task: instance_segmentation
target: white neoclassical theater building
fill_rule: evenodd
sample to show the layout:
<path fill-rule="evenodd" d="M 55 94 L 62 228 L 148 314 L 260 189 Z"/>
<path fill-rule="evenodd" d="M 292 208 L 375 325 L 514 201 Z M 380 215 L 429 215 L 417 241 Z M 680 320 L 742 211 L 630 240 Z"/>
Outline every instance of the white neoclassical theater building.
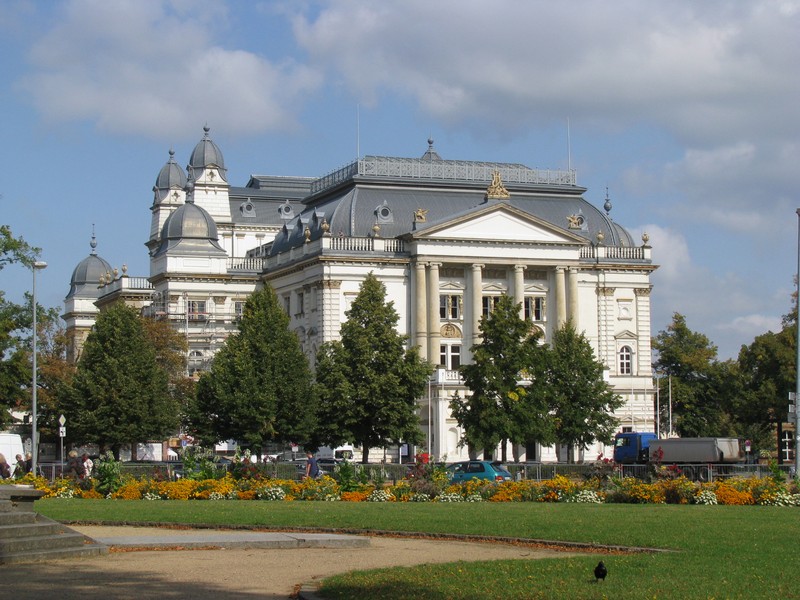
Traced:
<path fill-rule="evenodd" d="M 420 158 L 367 156 L 320 178 L 253 175 L 243 188 L 229 184 L 223 154 L 206 132 L 192 152 L 186 170 L 180 168 L 172 152 L 156 178 L 151 206 L 152 222 L 146 245 L 150 255 L 150 276 L 130 276 L 125 266 L 115 269 L 97 254 L 93 237 L 90 254 L 74 270 L 63 316 L 71 342 L 69 356 L 75 360 L 99 309 L 119 300 L 139 307 L 147 314 L 169 320 L 188 340 L 187 371 L 193 375 L 205 369 L 235 326 L 246 297 L 265 282 L 274 288 L 312 365 L 319 345 L 336 337 L 364 277 L 371 271 L 383 282 L 399 316 L 399 330 L 437 367 L 425 397 L 419 399 L 420 425 L 426 438 L 424 445 L 438 459 L 466 458 L 467 450 L 459 445 L 461 433 L 447 406 L 455 393 L 468 394 L 456 369 L 471 359 L 470 347 L 479 340 L 478 322 L 502 293 L 514 296 L 522 313 L 549 338 L 568 318 L 582 331 L 607 369 L 608 381 L 626 402 L 617 414 L 621 427 L 653 431 L 654 413 L 651 361 L 650 276 L 655 268 L 645 234 L 639 242 L 611 218 L 608 198 L 600 210 L 586 200 L 573 170 L 542 170 L 514 164 L 441 159 L 431 140 Z M 512 448 L 508 455 L 527 461 L 566 459 L 567 448 L 542 447 L 533 439 L 527 446 Z M 599 446 L 574 455 L 592 460 L 605 449 Z"/>

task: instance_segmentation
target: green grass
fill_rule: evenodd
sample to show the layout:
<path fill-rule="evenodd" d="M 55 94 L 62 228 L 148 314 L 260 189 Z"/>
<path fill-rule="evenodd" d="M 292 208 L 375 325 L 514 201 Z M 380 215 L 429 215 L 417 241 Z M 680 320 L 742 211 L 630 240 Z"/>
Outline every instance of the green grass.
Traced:
<path fill-rule="evenodd" d="M 248 501 L 157 501 L 55 500 L 37 501 L 37 510 L 57 520 L 186 523 L 273 527 L 310 527 L 487 535 L 665 548 L 677 552 L 654 554 L 612 555 L 587 554 L 572 558 L 433 565 L 348 574 L 327 580 L 322 590 L 327 598 L 437 599 L 592 598 L 636 599 L 647 598 L 760 598 L 779 599 L 800 598 L 800 577 L 796 572 L 796 547 L 800 542 L 800 512 L 797 508 L 714 506 L 547 504 L 530 503 L 457 503 L 451 504 L 306 502 L 276 503 Z M 605 582 L 596 585 L 590 571 L 601 557 L 609 567 L 609 576 Z"/>

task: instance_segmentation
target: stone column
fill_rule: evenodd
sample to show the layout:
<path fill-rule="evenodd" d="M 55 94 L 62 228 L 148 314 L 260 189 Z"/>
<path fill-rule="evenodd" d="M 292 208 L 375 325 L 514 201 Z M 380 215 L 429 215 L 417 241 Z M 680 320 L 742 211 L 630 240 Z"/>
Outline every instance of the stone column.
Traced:
<path fill-rule="evenodd" d="M 332 341 L 338 338 L 341 325 L 340 316 L 340 296 L 341 280 L 322 280 L 322 298 L 321 302 L 323 315 L 322 321 L 324 325 L 324 329 L 322 332 L 321 342 L 325 342 Z"/>
<path fill-rule="evenodd" d="M 439 364 L 440 358 L 440 328 L 439 299 L 439 268 L 441 263 L 429 263 L 428 282 L 428 345 L 429 343 L 428 360 L 434 364 Z"/>
<path fill-rule="evenodd" d="M 427 335 L 427 326 L 426 305 L 427 301 L 425 263 L 417 261 L 414 266 L 415 294 L 415 335 L 414 342 L 419 348 L 420 355 L 423 360 L 428 358 L 427 353 L 428 348 Z"/>
<path fill-rule="evenodd" d="M 520 308 L 520 318 L 524 319 L 525 315 L 524 308 L 524 265 L 516 264 L 518 265 L 514 265 L 514 302 L 521 305 Z"/>
<path fill-rule="evenodd" d="M 567 313 L 566 306 L 566 291 L 565 272 L 564 267 L 556 267 L 555 272 L 555 285 L 556 307 L 556 328 L 558 329 L 562 327 L 566 320 Z"/>
<path fill-rule="evenodd" d="M 480 341 L 480 330 L 479 326 L 482 313 L 482 264 L 473 264 L 471 272 L 471 309 L 472 339 L 474 345 Z"/>
<path fill-rule="evenodd" d="M 579 316 L 578 308 L 579 304 L 578 299 L 578 270 L 574 267 L 570 267 L 568 271 L 568 317 L 572 322 L 576 330 L 580 331 L 578 322 Z"/>

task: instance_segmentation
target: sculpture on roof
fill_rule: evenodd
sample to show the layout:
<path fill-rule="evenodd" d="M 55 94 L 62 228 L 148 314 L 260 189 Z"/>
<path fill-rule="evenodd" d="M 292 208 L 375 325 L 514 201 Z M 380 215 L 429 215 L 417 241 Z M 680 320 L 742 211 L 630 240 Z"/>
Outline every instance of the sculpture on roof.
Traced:
<path fill-rule="evenodd" d="M 499 171 L 495 170 L 492 174 L 492 181 L 487 189 L 486 198 L 489 199 L 507 199 L 511 196 L 504 186 Z"/>

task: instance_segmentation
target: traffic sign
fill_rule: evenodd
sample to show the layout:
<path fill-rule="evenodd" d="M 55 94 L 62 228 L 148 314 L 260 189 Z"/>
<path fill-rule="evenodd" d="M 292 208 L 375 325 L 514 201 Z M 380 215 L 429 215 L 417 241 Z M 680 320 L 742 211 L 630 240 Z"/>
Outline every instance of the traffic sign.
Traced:
<path fill-rule="evenodd" d="M 63 438 L 66 437 L 66 427 L 62 426 L 60 427 L 59 428 L 59 437 Z"/>

